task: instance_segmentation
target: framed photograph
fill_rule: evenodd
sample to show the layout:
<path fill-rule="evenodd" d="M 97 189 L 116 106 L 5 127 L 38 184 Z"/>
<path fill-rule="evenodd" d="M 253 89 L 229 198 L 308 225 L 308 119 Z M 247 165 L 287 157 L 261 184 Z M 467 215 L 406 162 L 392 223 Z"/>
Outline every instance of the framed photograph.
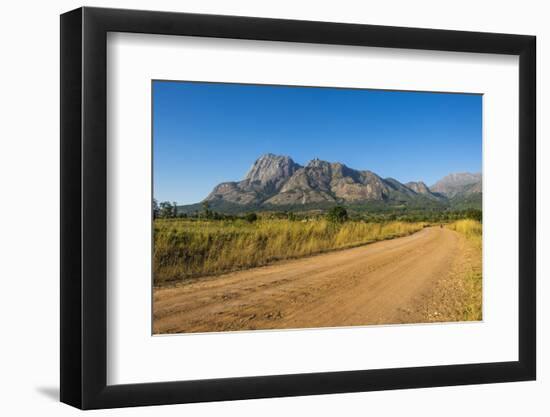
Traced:
<path fill-rule="evenodd" d="M 93 8 L 81 8 L 61 15 L 61 402 L 86 409 L 535 380 L 536 373 L 535 37 L 530 36 L 227 16 Z"/>

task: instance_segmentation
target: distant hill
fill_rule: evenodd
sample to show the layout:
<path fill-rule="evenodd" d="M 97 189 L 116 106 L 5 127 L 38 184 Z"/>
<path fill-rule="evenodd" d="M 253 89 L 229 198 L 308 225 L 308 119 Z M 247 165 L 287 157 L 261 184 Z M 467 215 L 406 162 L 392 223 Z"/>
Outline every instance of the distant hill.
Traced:
<path fill-rule="evenodd" d="M 313 208 L 322 209 L 339 204 L 376 209 L 395 206 L 406 206 L 420 209 L 438 207 L 481 208 L 481 174 L 449 174 L 431 187 L 420 181 L 403 184 L 394 178 L 383 178 L 371 171 L 352 169 L 341 163 L 314 159 L 305 166 L 299 165 L 288 156 L 265 154 L 255 161 L 243 180 L 235 182 L 225 182 L 217 185 L 205 199 L 213 210 L 231 213 L 258 210 L 308 210 Z M 201 203 L 178 207 L 178 212 L 191 212 L 200 209 Z"/>
<path fill-rule="evenodd" d="M 450 206 L 456 209 L 476 208 L 481 209 L 482 203 L 482 177 L 481 173 L 454 173 L 446 176 L 434 184 L 430 188 L 434 193 L 438 193 L 445 196 L 449 201 Z"/>
<path fill-rule="evenodd" d="M 481 193 L 482 191 L 481 187 L 482 179 L 481 173 L 454 173 L 446 176 L 430 187 L 430 191 L 442 194 L 449 198 L 455 197 L 456 195 L 464 193 Z"/>

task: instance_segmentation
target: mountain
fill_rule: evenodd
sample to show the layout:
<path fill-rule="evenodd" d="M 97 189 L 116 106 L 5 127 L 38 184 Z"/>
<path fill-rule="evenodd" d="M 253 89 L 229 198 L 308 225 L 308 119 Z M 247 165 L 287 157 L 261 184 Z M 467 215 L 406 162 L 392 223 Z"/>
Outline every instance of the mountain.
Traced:
<path fill-rule="evenodd" d="M 481 193 L 482 178 L 481 173 L 457 173 L 453 174 L 449 174 L 430 187 L 430 191 L 442 194 L 449 198 L 452 198 L 459 194 Z"/>
<path fill-rule="evenodd" d="M 331 163 L 315 159 L 299 169 L 285 184 L 279 193 L 265 201 L 266 204 L 277 205 L 289 205 L 319 203 L 325 202 L 334 203 L 344 201 L 350 202 L 366 200 L 379 200 L 385 198 L 387 190 L 382 179 L 372 172 L 366 171 L 358 171 L 351 169 L 340 163 Z"/>
<path fill-rule="evenodd" d="M 409 182 L 404 184 L 405 186 L 414 191 L 417 193 L 421 194 L 430 195 L 431 193 L 430 189 L 428 188 L 424 182 L 420 181 L 416 182 Z"/>
<path fill-rule="evenodd" d="M 324 208 L 339 204 L 366 207 L 380 207 L 405 206 L 419 208 L 448 207 L 453 198 L 460 200 L 464 196 L 476 195 L 481 188 L 481 174 L 452 174 L 437 182 L 434 189 L 421 181 L 403 184 L 394 178 L 383 178 L 371 171 L 352 169 L 341 163 L 313 159 L 305 166 L 296 163 L 288 156 L 265 154 L 255 161 L 243 180 L 218 184 L 205 199 L 213 209 L 222 212 L 235 212 L 251 210 L 275 210 Z M 179 206 L 178 211 L 189 212 L 198 209 L 200 204 L 186 206 Z"/>
<path fill-rule="evenodd" d="M 278 192 L 285 183 L 301 166 L 297 164 L 288 156 L 279 156 L 271 154 L 266 154 L 259 158 L 250 169 L 243 180 L 238 182 L 227 182 L 217 185 L 205 200 L 211 202 L 221 201 L 244 205 L 260 203 L 270 196 Z"/>
<path fill-rule="evenodd" d="M 459 209 L 474 208 L 481 209 L 482 205 L 482 177 L 481 173 L 454 173 L 446 176 L 430 187 L 433 192 L 446 196 L 449 201 L 450 206 L 455 209 Z"/>

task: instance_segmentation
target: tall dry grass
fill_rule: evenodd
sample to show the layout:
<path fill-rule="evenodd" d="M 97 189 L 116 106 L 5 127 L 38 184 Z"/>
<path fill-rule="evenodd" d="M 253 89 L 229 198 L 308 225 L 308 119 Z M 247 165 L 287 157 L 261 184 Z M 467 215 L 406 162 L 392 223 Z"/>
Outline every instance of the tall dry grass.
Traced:
<path fill-rule="evenodd" d="M 321 220 L 303 222 L 278 219 L 264 219 L 251 223 L 241 220 L 214 220 L 156 219 L 154 227 L 154 280 L 156 286 L 193 277 L 212 275 L 269 264 L 274 261 L 311 255 L 331 250 L 345 248 L 410 234 L 422 229 L 427 223 L 408 223 L 402 222 L 372 223 L 353 221 L 337 224 Z"/>
<path fill-rule="evenodd" d="M 479 221 L 468 219 L 462 219 L 449 224 L 447 227 L 452 230 L 456 231 L 464 235 L 473 243 L 477 244 L 481 247 L 482 231 L 482 225 Z"/>
<path fill-rule="evenodd" d="M 457 221 L 447 225 L 448 228 L 464 235 L 473 249 L 473 254 L 469 260 L 469 268 L 466 272 L 464 283 L 465 291 L 464 309 L 462 320 L 467 321 L 478 321 L 482 319 L 482 224 L 475 220 L 466 219 Z"/>

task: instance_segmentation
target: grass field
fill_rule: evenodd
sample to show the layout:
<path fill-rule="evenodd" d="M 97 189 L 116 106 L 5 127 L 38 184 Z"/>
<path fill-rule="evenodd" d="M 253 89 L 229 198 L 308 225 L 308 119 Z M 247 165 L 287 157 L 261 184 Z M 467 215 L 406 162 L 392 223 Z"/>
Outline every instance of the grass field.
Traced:
<path fill-rule="evenodd" d="M 465 299 L 463 304 L 464 308 L 462 320 L 467 321 L 478 320 L 482 320 L 482 225 L 479 221 L 466 219 L 454 222 L 447 225 L 448 228 L 464 235 L 472 247 L 472 258 L 469 263 L 470 268 L 465 275 Z"/>
<path fill-rule="evenodd" d="M 261 219 L 252 223 L 241 219 L 228 220 L 156 219 L 154 223 L 154 255 L 153 262 L 155 287 L 196 277 L 212 275 L 268 264 L 275 261 L 306 256 L 411 234 L 425 227 L 428 223 L 420 222 L 414 223 L 402 222 L 370 223 L 362 221 L 349 221 L 342 223 L 335 223 L 324 220 L 296 221 L 281 219 Z"/>

